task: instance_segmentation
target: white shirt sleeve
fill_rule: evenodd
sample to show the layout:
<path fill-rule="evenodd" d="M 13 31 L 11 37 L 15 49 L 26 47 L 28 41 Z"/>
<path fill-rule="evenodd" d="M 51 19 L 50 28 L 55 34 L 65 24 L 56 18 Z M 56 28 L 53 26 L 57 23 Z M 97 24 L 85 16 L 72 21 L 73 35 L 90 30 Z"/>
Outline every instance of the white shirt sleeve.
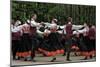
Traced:
<path fill-rule="evenodd" d="M 22 27 L 22 25 L 19 26 L 12 29 L 11 30 L 12 32 L 16 32 L 21 31 Z"/>
<path fill-rule="evenodd" d="M 62 29 L 63 34 L 67 34 L 66 31 L 66 26 L 64 26 L 63 31 Z"/>
<path fill-rule="evenodd" d="M 60 34 L 64 33 L 63 32 L 62 29 L 61 31 L 56 31 Z"/>
<path fill-rule="evenodd" d="M 39 30 L 37 30 L 37 33 L 42 34 L 44 33 Z"/>
<path fill-rule="evenodd" d="M 51 32 L 47 29 L 45 29 L 44 33 L 49 33 Z"/>
<path fill-rule="evenodd" d="M 31 26 L 37 26 L 38 25 L 34 20 L 32 21 L 31 22 Z"/>

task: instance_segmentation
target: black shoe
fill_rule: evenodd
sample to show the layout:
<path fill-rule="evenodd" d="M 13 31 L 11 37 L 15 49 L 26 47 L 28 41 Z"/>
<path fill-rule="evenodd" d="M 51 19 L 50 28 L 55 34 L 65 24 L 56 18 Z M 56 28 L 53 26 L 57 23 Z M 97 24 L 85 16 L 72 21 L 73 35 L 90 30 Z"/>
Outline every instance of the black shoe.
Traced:
<path fill-rule="evenodd" d="M 35 62 L 37 61 L 32 59 L 30 60 L 26 60 L 29 61 Z"/>
<path fill-rule="evenodd" d="M 36 60 L 32 60 L 32 62 L 36 62 Z"/>
<path fill-rule="evenodd" d="M 36 59 L 35 61 L 33 57 L 31 57 L 28 61 L 36 62 Z"/>
<path fill-rule="evenodd" d="M 25 61 L 27 61 L 26 57 L 24 60 Z"/>
<path fill-rule="evenodd" d="M 90 55 L 90 59 L 94 58 L 92 57 L 94 56 Z"/>
<path fill-rule="evenodd" d="M 56 59 L 57 58 L 53 58 L 50 62 L 54 62 Z"/>
<path fill-rule="evenodd" d="M 66 59 L 66 61 L 72 61 L 70 59 Z"/>
<path fill-rule="evenodd" d="M 14 58 L 13 56 L 13 60 L 16 60 L 15 56 Z"/>
<path fill-rule="evenodd" d="M 61 56 L 65 56 L 66 54 L 65 53 Z"/>
<path fill-rule="evenodd" d="M 13 67 L 17 67 L 15 66 L 10 66 Z"/>

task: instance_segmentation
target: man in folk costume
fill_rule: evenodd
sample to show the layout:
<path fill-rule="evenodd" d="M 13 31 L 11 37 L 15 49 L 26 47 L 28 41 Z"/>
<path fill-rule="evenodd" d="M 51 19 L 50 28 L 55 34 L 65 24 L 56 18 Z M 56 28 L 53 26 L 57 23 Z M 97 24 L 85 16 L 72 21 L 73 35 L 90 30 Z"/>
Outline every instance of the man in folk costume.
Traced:
<path fill-rule="evenodd" d="M 69 17 L 67 19 L 66 30 L 65 28 L 66 32 L 66 40 L 65 45 L 66 43 L 66 50 L 67 52 L 66 57 L 67 55 L 66 60 L 69 61 L 70 61 L 70 55 L 72 43 L 72 33 L 73 35 L 72 28 L 72 19 L 73 18 Z"/>
<path fill-rule="evenodd" d="M 64 29 L 62 31 L 62 39 L 61 37 L 62 41 L 61 39 L 62 44 L 64 47 L 64 52 L 63 56 L 67 55 L 66 54 L 66 46 L 65 41 L 66 43 L 66 37 L 65 39 L 66 35 L 66 27 L 64 27 Z"/>
<path fill-rule="evenodd" d="M 31 52 L 31 58 L 34 63 L 35 59 L 34 61 L 35 54 L 35 52 L 38 48 L 39 42 L 37 35 L 38 35 L 37 32 L 37 27 L 40 25 L 36 22 L 37 16 L 36 14 L 33 14 L 31 18 L 30 25 L 30 30 L 31 34 L 30 32 L 31 36 L 30 34 L 31 38 L 32 45 L 31 48 L 32 46 L 31 50 L 32 54 Z"/>
<path fill-rule="evenodd" d="M 31 18 L 30 23 L 31 24 L 35 25 L 37 29 L 39 27 L 39 23 L 36 22 L 37 16 L 36 14 L 33 14 Z"/>

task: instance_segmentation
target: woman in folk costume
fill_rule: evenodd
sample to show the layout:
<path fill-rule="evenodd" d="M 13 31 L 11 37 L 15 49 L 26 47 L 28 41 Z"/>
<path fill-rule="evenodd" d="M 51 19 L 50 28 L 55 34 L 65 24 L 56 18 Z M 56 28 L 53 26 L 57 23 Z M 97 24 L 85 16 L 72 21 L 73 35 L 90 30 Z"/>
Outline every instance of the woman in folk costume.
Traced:
<path fill-rule="evenodd" d="M 80 51 L 80 55 L 82 55 L 86 57 L 83 59 L 86 59 L 88 55 L 88 48 L 87 47 L 88 45 L 86 41 L 88 41 L 88 39 L 86 35 L 86 30 L 82 30 L 84 31 L 79 31 L 75 32 L 74 30 L 73 34 L 75 35 L 75 42 L 77 45 Z"/>
<path fill-rule="evenodd" d="M 92 58 L 95 54 L 96 42 L 95 44 L 96 34 L 95 26 L 91 25 L 89 27 L 88 37 L 89 39 L 89 46 L 90 50 L 89 55 L 90 53 L 90 58 Z"/>
<path fill-rule="evenodd" d="M 50 61 L 53 62 L 56 60 L 56 55 L 59 54 L 63 54 L 64 52 L 63 47 L 60 41 L 59 33 L 57 31 L 57 25 L 55 24 L 51 24 L 50 31 L 49 35 L 45 38 L 46 40 L 45 41 L 47 42 L 43 43 L 43 48 L 42 46 L 43 51 L 42 49 L 43 53 L 44 53 L 48 55 L 48 56 L 52 56 L 54 58 Z"/>
<path fill-rule="evenodd" d="M 45 28 L 45 32 L 44 30 L 42 41 L 40 45 L 38 50 L 45 56 L 50 56 L 46 53 L 47 52 L 45 51 L 50 49 L 48 43 L 49 45 L 48 40 L 49 40 L 48 37 L 49 33 L 50 35 L 50 30 L 46 29 Z M 43 50 L 43 51 L 42 52 L 42 50 Z"/>
<path fill-rule="evenodd" d="M 31 55 L 31 44 L 30 31 L 30 25 L 27 23 L 26 23 L 22 25 L 21 34 L 22 34 L 21 38 L 21 42 L 20 49 L 21 47 L 19 54 L 20 52 L 20 57 L 23 57 L 25 61 L 28 60 L 28 59 Z"/>
<path fill-rule="evenodd" d="M 84 25 L 82 29 L 81 30 L 77 30 L 79 33 L 79 37 L 76 39 L 78 39 L 77 43 L 79 48 L 81 52 L 81 55 L 85 56 L 84 60 L 88 59 L 89 57 L 89 51 L 88 53 L 89 49 L 90 51 L 89 42 L 88 34 L 89 28 L 88 26 L 85 22 Z"/>
<path fill-rule="evenodd" d="M 48 36 L 50 33 L 50 26 L 48 30 L 48 28 L 44 30 L 43 39 L 43 41 L 41 45 L 40 44 L 40 48 L 42 48 L 46 50 L 49 49 L 49 45 L 47 45 L 48 43 Z M 52 28 L 53 24 L 57 25 L 56 22 L 57 24 L 57 19 L 55 19 L 53 18 L 51 22 L 51 25 L 50 25 Z M 46 47 L 46 48 L 45 49 L 45 47 Z M 40 51 L 41 53 L 41 50 Z M 45 55 L 45 54 L 44 53 L 44 55 Z"/>
<path fill-rule="evenodd" d="M 76 56 L 80 55 L 79 48 L 79 38 L 80 40 L 79 36 L 79 32 L 76 30 L 77 31 L 73 31 L 72 42 L 72 47 L 71 47 L 74 51 L 75 56 Z"/>
<path fill-rule="evenodd" d="M 12 37 L 12 47 L 13 59 L 20 59 L 18 58 L 17 57 L 16 53 L 17 53 L 20 45 L 20 41 L 21 31 L 20 33 L 21 26 L 20 28 L 19 23 L 17 27 L 15 26 L 14 21 L 12 25 L 11 23 L 11 27 Z"/>
<path fill-rule="evenodd" d="M 80 29 L 76 31 L 73 31 L 73 35 L 75 35 L 76 43 L 79 49 L 80 53 L 79 55 L 84 55 L 86 57 L 88 55 L 87 48 L 87 41 L 88 43 L 87 34 L 89 29 L 88 28 L 87 24 L 85 23 L 84 22 L 84 26 Z M 85 39 L 86 39 L 86 40 L 85 41 Z M 84 59 L 85 59 L 85 58 L 84 57 Z"/>
<path fill-rule="evenodd" d="M 86 60 L 88 56 L 88 53 L 87 42 L 86 43 L 87 38 L 88 37 L 84 36 L 85 35 L 81 33 L 80 35 L 79 33 L 78 45 L 79 48 L 81 52 L 81 56 L 82 55 L 86 57 L 82 60 Z M 86 40 L 85 41 L 85 39 L 86 39 Z"/>
<path fill-rule="evenodd" d="M 86 50 L 82 53 L 85 57 L 84 60 L 88 59 L 89 57 L 90 59 L 89 50 L 90 52 L 89 40 L 88 36 L 89 28 L 87 24 L 85 22 L 84 24 L 84 28 L 82 34 L 83 34 L 82 38 L 83 42 L 82 40 L 83 44 L 84 42 L 83 47 L 85 47 L 87 48 L 82 50 Z M 81 45 L 81 42 L 80 43 Z"/>

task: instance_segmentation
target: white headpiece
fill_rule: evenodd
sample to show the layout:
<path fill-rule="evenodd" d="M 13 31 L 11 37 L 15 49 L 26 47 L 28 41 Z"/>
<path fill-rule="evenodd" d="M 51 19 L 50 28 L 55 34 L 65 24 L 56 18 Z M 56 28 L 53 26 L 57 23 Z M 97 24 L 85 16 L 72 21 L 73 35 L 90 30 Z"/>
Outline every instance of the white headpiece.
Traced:
<path fill-rule="evenodd" d="M 55 24 L 51 24 L 50 26 L 50 30 L 51 29 L 57 28 L 57 25 Z"/>
<path fill-rule="evenodd" d="M 15 26 L 17 26 L 21 24 L 21 23 L 18 19 L 15 24 Z"/>

